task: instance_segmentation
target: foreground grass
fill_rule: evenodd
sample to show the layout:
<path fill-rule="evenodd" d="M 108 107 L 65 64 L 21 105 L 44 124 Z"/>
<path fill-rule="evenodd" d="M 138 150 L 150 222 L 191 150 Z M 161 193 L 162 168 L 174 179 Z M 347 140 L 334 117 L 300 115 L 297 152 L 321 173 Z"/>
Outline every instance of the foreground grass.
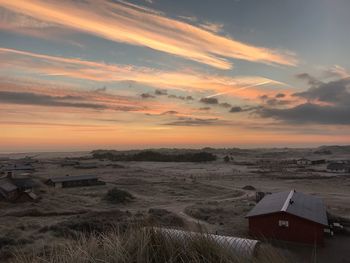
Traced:
<path fill-rule="evenodd" d="M 141 228 L 134 228 L 121 233 L 117 231 L 112 231 L 107 234 L 93 234 L 88 236 L 82 235 L 74 240 L 69 240 L 64 243 L 54 245 L 46 248 L 42 251 L 29 254 L 25 254 L 19 251 L 15 252 L 11 263 L 102 263 L 128 263 L 133 262 L 138 263 L 189 262 L 197 263 L 221 262 L 219 263 L 234 262 L 288 262 L 277 251 L 270 247 L 264 246 L 259 248 L 257 255 L 253 258 L 246 258 L 235 254 L 227 248 L 223 248 L 214 243 L 205 235 L 200 235 L 185 242 L 177 238 L 173 238 L 163 235 L 151 228 L 147 229 Z"/>

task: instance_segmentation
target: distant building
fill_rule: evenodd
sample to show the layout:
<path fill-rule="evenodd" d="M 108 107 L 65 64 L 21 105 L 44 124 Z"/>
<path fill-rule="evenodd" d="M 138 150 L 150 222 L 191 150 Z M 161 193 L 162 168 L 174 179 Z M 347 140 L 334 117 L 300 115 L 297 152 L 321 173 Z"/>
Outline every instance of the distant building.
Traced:
<path fill-rule="evenodd" d="M 293 190 L 290 191 L 275 193 L 266 196 L 248 213 L 246 217 L 249 221 L 249 230 L 251 235 L 259 237 L 311 244 L 318 243 L 318 244 L 323 243 L 323 238 L 324 228 L 328 226 L 328 222 L 325 205 L 321 199 L 313 196 L 297 192 Z"/>
<path fill-rule="evenodd" d="M 95 163 L 81 163 L 79 164 L 74 166 L 75 168 L 80 169 L 93 169 L 98 168 L 98 165 Z"/>
<path fill-rule="evenodd" d="M 295 162 L 299 165 L 310 165 L 311 164 L 311 160 L 305 159 L 307 158 L 302 158 L 300 159 L 299 159 Z"/>
<path fill-rule="evenodd" d="M 59 188 L 76 187 L 85 186 L 100 185 L 105 184 L 104 182 L 100 181 L 99 180 L 97 176 L 93 175 L 82 175 L 78 176 L 69 176 L 57 177 L 49 179 L 46 183 L 54 187 Z"/>
<path fill-rule="evenodd" d="M 69 166 L 75 166 L 79 165 L 79 161 L 75 160 L 66 159 L 62 161 L 61 164 L 62 167 Z"/>
<path fill-rule="evenodd" d="M 8 178 L 2 178 L 4 179 L 0 179 L 0 197 L 5 200 L 8 201 L 12 201 L 16 200 L 19 196 L 19 190 L 17 186 Z"/>
<path fill-rule="evenodd" d="M 325 164 L 326 162 L 326 160 L 324 159 L 321 159 L 317 160 L 312 160 L 311 163 L 313 165 Z"/>
<path fill-rule="evenodd" d="M 9 173 L 6 178 L 1 178 L 0 181 L 0 200 L 1 198 L 7 201 L 19 201 L 32 200 L 36 200 L 39 198 L 33 193 L 33 188 L 36 184 L 35 183 L 32 179 L 28 178 L 12 178 L 12 173 Z"/>
<path fill-rule="evenodd" d="M 350 172 L 350 165 L 344 162 L 333 162 L 329 164 L 328 163 L 327 170 L 331 172 L 341 173 Z"/>
<path fill-rule="evenodd" d="M 30 172 L 34 172 L 35 170 L 35 169 L 32 165 L 28 164 L 11 164 L 9 165 L 3 166 L 1 170 L 4 172 L 9 171 L 17 171 Z"/>
<path fill-rule="evenodd" d="M 17 186 L 20 191 L 32 190 L 37 184 L 30 178 L 12 178 L 11 181 Z"/>

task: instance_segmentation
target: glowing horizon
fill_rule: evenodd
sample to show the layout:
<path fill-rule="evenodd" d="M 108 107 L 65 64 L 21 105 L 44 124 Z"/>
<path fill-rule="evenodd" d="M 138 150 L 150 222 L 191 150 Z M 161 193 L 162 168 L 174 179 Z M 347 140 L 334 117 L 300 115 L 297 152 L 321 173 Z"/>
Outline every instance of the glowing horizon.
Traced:
<path fill-rule="evenodd" d="M 292 1 L 276 6 L 270 1 L 263 2 L 224 1 L 197 8 L 196 2 L 146 1 L 60 1 L 54 0 L 10 1 L 0 0 L 0 152 L 50 150 L 73 150 L 103 148 L 206 147 L 308 146 L 350 143 L 350 63 L 346 57 L 350 37 L 346 37 L 348 16 L 343 11 L 350 6 L 337 0 L 334 4 L 344 8 L 334 10 L 326 3 L 297 4 Z M 315 9 L 328 15 L 327 22 L 315 16 Z M 299 15 L 300 4 L 305 12 Z"/>

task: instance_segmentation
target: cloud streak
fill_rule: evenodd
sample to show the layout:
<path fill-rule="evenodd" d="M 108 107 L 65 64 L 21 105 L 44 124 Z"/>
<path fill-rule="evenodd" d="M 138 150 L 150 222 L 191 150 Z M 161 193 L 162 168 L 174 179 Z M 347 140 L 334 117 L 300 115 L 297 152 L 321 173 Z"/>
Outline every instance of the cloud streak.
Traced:
<path fill-rule="evenodd" d="M 23 14 L 44 22 L 57 24 L 63 27 L 84 32 L 113 41 L 146 47 L 209 65 L 221 69 L 230 69 L 233 65 L 228 59 L 238 59 L 269 64 L 296 65 L 297 61 L 293 54 L 247 44 L 225 36 L 220 35 L 182 21 L 169 18 L 158 12 L 139 6 L 123 2 L 113 2 L 105 0 L 97 1 L 88 0 L 76 2 L 70 1 L 36 0 L 20 0 L 14 1 L 0 0 L 0 6 L 15 12 Z"/>
<path fill-rule="evenodd" d="M 65 96 L 61 97 L 57 96 L 51 96 L 32 93 L 26 92 L 21 93 L 17 92 L 0 91 L 0 103 L 20 104 L 27 105 L 34 105 L 56 107 L 67 107 L 86 108 L 98 110 L 104 109 L 108 108 L 105 105 L 85 102 L 83 98 L 81 97 Z"/>
<path fill-rule="evenodd" d="M 256 99 L 259 93 L 255 88 L 267 84 L 276 85 L 285 88 L 286 84 L 261 77 L 251 76 L 239 77 L 230 77 L 215 75 L 206 75 L 202 73 L 193 71 L 165 71 L 148 68 L 114 64 L 84 60 L 76 58 L 70 58 L 54 56 L 6 48 L 0 48 L 0 58 L 4 66 L 47 75 L 67 77 L 102 82 L 111 81 L 109 82 L 133 81 L 157 88 L 177 89 L 189 91 L 216 92 L 216 94 L 210 97 L 228 94 L 232 96 L 252 99 Z"/>
<path fill-rule="evenodd" d="M 183 117 L 179 117 L 177 120 L 166 123 L 163 125 L 174 126 L 214 126 L 229 125 L 230 123 L 224 120 L 222 120 L 218 118 L 201 118 Z"/>
<path fill-rule="evenodd" d="M 156 104 L 149 103 L 145 104 L 145 103 L 132 97 L 123 96 L 119 96 L 106 92 L 102 92 L 98 89 L 93 91 L 80 90 L 73 87 L 67 87 L 59 85 L 53 85 L 44 81 L 34 82 L 23 79 L 2 79 L 0 82 L 0 105 L 12 104 L 50 107 L 71 108 L 79 108 L 83 111 L 87 109 L 92 110 L 132 111 L 139 112 L 147 111 L 148 108 L 157 108 Z"/>

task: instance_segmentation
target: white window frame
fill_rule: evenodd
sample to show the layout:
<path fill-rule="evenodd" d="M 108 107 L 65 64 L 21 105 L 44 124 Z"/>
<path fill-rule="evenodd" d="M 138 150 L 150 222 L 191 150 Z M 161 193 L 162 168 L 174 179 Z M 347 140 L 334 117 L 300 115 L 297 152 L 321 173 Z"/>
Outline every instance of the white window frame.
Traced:
<path fill-rule="evenodd" d="M 281 227 L 287 227 L 285 228 L 289 227 L 289 221 L 287 220 L 279 220 L 278 224 L 280 228 Z"/>

